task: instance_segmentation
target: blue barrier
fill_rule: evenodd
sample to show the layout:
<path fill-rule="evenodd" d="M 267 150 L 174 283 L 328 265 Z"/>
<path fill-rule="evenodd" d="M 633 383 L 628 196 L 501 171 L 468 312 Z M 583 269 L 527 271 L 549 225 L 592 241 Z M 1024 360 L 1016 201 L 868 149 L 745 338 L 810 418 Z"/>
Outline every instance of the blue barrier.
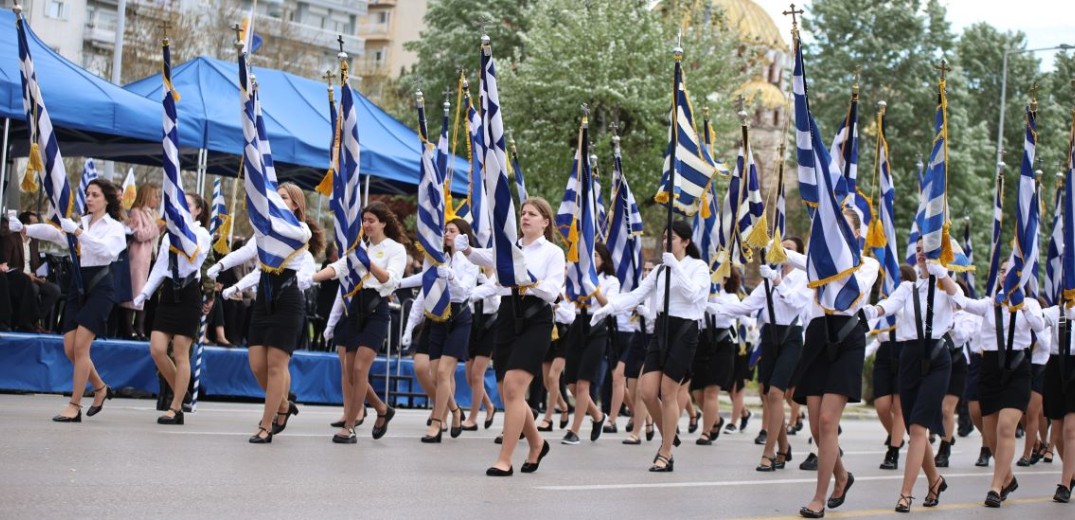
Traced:
<path fill-rule="evenodd" d="M 70 392 L 72 365 L 64 353 L 62 336 L 51 335 L 1 333 L 0 338 L 0 390 L 51 393 Z M 130 388 L 154 394 L 159 392 L 158 380 L 147 342 L 116 340 L 98 340 L 93 343 L 91 356 L 98 371 L 106 382 L 115 389 Z M 263 398 L 264 394 L 250 370 L 245 349 L 208 346 L 204 348 L 201 390 L 203 396 Z M 339 362 L 336 353 L 295 351 L 290 364 L 291 388 L 299 402 L 342 405 Z M 370 369 L 371 385 L 381 398 L 385 396 L 386 372 L 403 376 L 391 383 L 391 404 L 403 406 L 428 406 L 425 396 L 411 398 L 407 393 L 423 394 L 414 377 L 413 360 L 379 357 Z M 470 407 L 471 394 L 462 362 L 456 368 L 456 401 L 460 407 Z M 485 386 L 494 404 L 501 407 L 494 374 L 490 368 L 485 375 Z"/>

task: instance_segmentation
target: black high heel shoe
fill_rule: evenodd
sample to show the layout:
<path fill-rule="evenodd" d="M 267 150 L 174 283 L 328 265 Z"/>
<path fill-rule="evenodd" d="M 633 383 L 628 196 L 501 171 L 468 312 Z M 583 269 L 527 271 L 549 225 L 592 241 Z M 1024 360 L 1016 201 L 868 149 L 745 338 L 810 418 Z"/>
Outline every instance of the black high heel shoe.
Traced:
<path fill-rule="evenodd" d="M 115 395 L 113 389 L 106 384 L 103 388 L 99 388 L 94 390 L 94 394 L 95 394 L 103 389 L 105 390 L 105 400 L 111 400 Z M 104 401 L 102 401 L 101 405 L 92 405 L 87 409 L 86 416 L 93 416 L 100 412 L 103 409 Z"/>
<path fill-rule="evenodd" d="M 776 458 L 767 455 L 763 455 L 762 459 L 769 462 L 769 464 L 760 464 L 755 468 L 757 472 L 773 472 L 777 470 L 776 463 Z"/>
<path fill-rule="evenodd" d="M 171 416 L 165 415 L 161 415 L 157 420 L 157 424 L 168 425 L 184 425 L 184 413 L 181 408 L 180 410 L 172 409 L 168 409 L 175 414 Z"/>
<path fill-rule="evenodd" d="M 284 422 L 282 423 L 273 422 L 272 429 L 273 434 L 279 434 L 286 429 L 290 416 L 294 415 L 298 415 L 299 411 L 296 405 L 293 401 L 288 401 L 288 412 L 277 412 L 276 415 L 284 417 Z"/>
<path fill-rule="evenodd" d="M 911 505 L 914 498 L 913 496 L 900 495 L 900 498 L 895 507 L 894 510 L 899 513 L 909 513 L 911 509 Z"/>
<path fill-rule="evenodd" d="M 923 507 L 934 507 L 938 505 L 940 494 L 948 489 L 947 483 L 943 476 L 941 476 L 936 484 L 931 486 L 928 494 L 923 503 Z"/>
<path fill-rule="evenodd" d="M 436 435 L 425 435 L 420 439 L 422 443 L 441 443 L 442 439 L 442 430 L 438 427 Z M 430 427 L 434 423 L 440 424 L 441 420 L 436 418 L 432 418 L 430 423 Z"/>
<path fill-rule="evenodd" d="M 665 457 L 658 453 L 658 454 L 653 464 L 649 469 L 650 472 L 673 472 L 674 468 L 674 459 L 671 457 Z M 663 466 L 657 464 L 662 461 L 665 462 Z"/>
<path fill-rule="evenodd" d="M 52 418 L 52 421 L 56 422 L 67 423 L 82 423 L 82 411 L 81 406 L 73 402 L 69 402 L 69 404 L 77 408 L 77 412 L 75 416 L 71 417 L 66 416 L 62 415 L 57 415 Z"/>
<path fill-rule="evenodd" d="M 377 414 L 378 419 L 383 419 L 383 422 L 381 426 L 374 425 L 371 433 L 374 440 L 379 439 L 387 433 L 388 425 L 395 415 L 395 409 L 389 405 L 384 414 Z"/>
<path fill-rule="evenodd" d="M 699 424 L 699 418 L 700 414 L 696 412 L 696 414 L 690 417 L 688 425 L 688 433 L 693 433 L 698 430 Z"/>
<path fill-rule="evenodd" d="M 267 444 L 272 442 L 273 435 L 271 431 L 259 426 L 258 432 L 254 435 L 249 438 L 248 442 L 252 444 Z M 266 436 L 261 436 L 261 432 L 265 432 Z"/>

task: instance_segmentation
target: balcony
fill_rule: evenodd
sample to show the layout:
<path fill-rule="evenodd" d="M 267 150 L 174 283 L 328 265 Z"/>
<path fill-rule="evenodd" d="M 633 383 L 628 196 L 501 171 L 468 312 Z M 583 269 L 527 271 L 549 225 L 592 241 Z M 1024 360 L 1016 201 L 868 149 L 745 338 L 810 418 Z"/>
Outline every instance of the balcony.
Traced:
<path fill-rule="evenodd" d="M 359 24 L 357 28 L 357 34 L 368 41 L 385 41 L 390 39 L 389 32 L 390 34 L 389 24 L 385 23 L 368 22 L 368 23 Z"/>
<path fill-rule="evenodd" d="M 83 36 L 84 41 L 96 44 L 106 44 L 113 45 L 115 40 L 116 32 L 116 28 L 115 24 L 108 24 L 100 25 L 86 24 Z"/>

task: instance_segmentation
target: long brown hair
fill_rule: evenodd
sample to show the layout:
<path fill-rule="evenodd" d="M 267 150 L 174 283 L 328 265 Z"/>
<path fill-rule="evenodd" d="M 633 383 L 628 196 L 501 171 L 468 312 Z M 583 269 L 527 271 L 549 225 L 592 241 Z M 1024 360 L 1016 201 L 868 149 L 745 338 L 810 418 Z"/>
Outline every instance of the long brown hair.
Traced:
<path fill-rule="evenodd" d="M 102 178 L 98 178 L 88 182 L 87 187 L 96 185 L 102 192 L 106 201 L 106 213 L 115 220 L 122 222 L 126 222 L 126 213 L 122 208 L 119 189 L 111 182 Z"/>
<path fill-rule="evenodd" d="M 368 204 L 361 210 L 363 216 L 367 213 L 374 215 L 377 219 L 385 224 L 384 232 L 386 236 L 401 244 L 408 244 L 409 240 L 406 235 L 403 227 L 394 213 L 384 202 L 378 201 L 373 201 Z"/>
<path fill-rule="evenodd" d="M 203 228 L 208 228 L 209 216 L 205 199 L 199 193 L 190 192 L 185 195 L 189 197 L 194 201 L 194 205 L 199 209 L 199 215 L 195 218 Z"/>
<path fill-rule="evenodd" d="M 555 236 L 554 232 L 555 222 L 551 206 L 547 200 L 541 197 L 535 196 L 531 196 L 520 206 L 520 210 L 528 205 L 533 207 L 539 214 L 549 222 L 544 231 L 544 236 L 546 240 L 555 243 Z"/>
<path fill-rule="evenodd" d="M 311 231 L 311 237 L 308 242 L 308 250 L 312 255 L 317 256 L 323 251 L 325 244 L 325 240 L 323 231 L 319 223 L 314 219 L 307 216 L 305 212 L 306 208 L 306 201 L 304 193 L 296 184 L 289 182 L 279 184 L 278 188 L 286 191 L 289 197 L 295 203 L 294 215 L 301 221 L 305 222 Z"/>
<path fill-rule="evenodd" d="M 155 183 L 145 183 L 138 187 L 136 197 L 131 209 L 143 209 L 147 206 L 151 193 L 155 193 L 159 196 L 161 193 L 161 186 Z M 152 208 L 152 209 L 156 210 L 156 208 Z"/>
<path fill-rule="evenodd" d="M 467 236 L 469 243 L 477 246 L 477 241 L 473 232 L 473 229 L 470 223 L 461 218 L 455 218 L 447 222 L 447 224 L 455 225 L 461 234 Z M 446 251 L 449 249 L 447 246 Z"/>

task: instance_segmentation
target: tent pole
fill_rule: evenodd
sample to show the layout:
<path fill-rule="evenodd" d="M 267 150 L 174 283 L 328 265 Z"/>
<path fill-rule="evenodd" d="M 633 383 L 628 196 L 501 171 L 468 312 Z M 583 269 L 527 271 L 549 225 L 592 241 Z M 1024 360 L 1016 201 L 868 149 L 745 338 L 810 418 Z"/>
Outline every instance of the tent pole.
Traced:
<path fill-rule="evenodd" d="M 230 250 L 231 249 L 233 238 L 237 230 L 236 207 L 236 203 L 237 193 L 239 185 L 240 177 L 237 175 L 233 183 L 233 192 L 232 190 L 229 214 L 231 218 L 232 226 L 227 241 Z"/>
<path fill-rule="evenodd" d="M 0 211 L 6 210 L 7 206 L 7 195 L 9 192 L 6 185 L 8 169 L 8 145 L 10 118 L 4 118 L 2 142 L 2 150 L 0 150 Z"/>
<path fill-rule="evenodd" d="M 370 185 L 372 174 L 367 174 L 364 192 L 364 197 L 363 208 L 369 204 L 369 193 Z"/>

